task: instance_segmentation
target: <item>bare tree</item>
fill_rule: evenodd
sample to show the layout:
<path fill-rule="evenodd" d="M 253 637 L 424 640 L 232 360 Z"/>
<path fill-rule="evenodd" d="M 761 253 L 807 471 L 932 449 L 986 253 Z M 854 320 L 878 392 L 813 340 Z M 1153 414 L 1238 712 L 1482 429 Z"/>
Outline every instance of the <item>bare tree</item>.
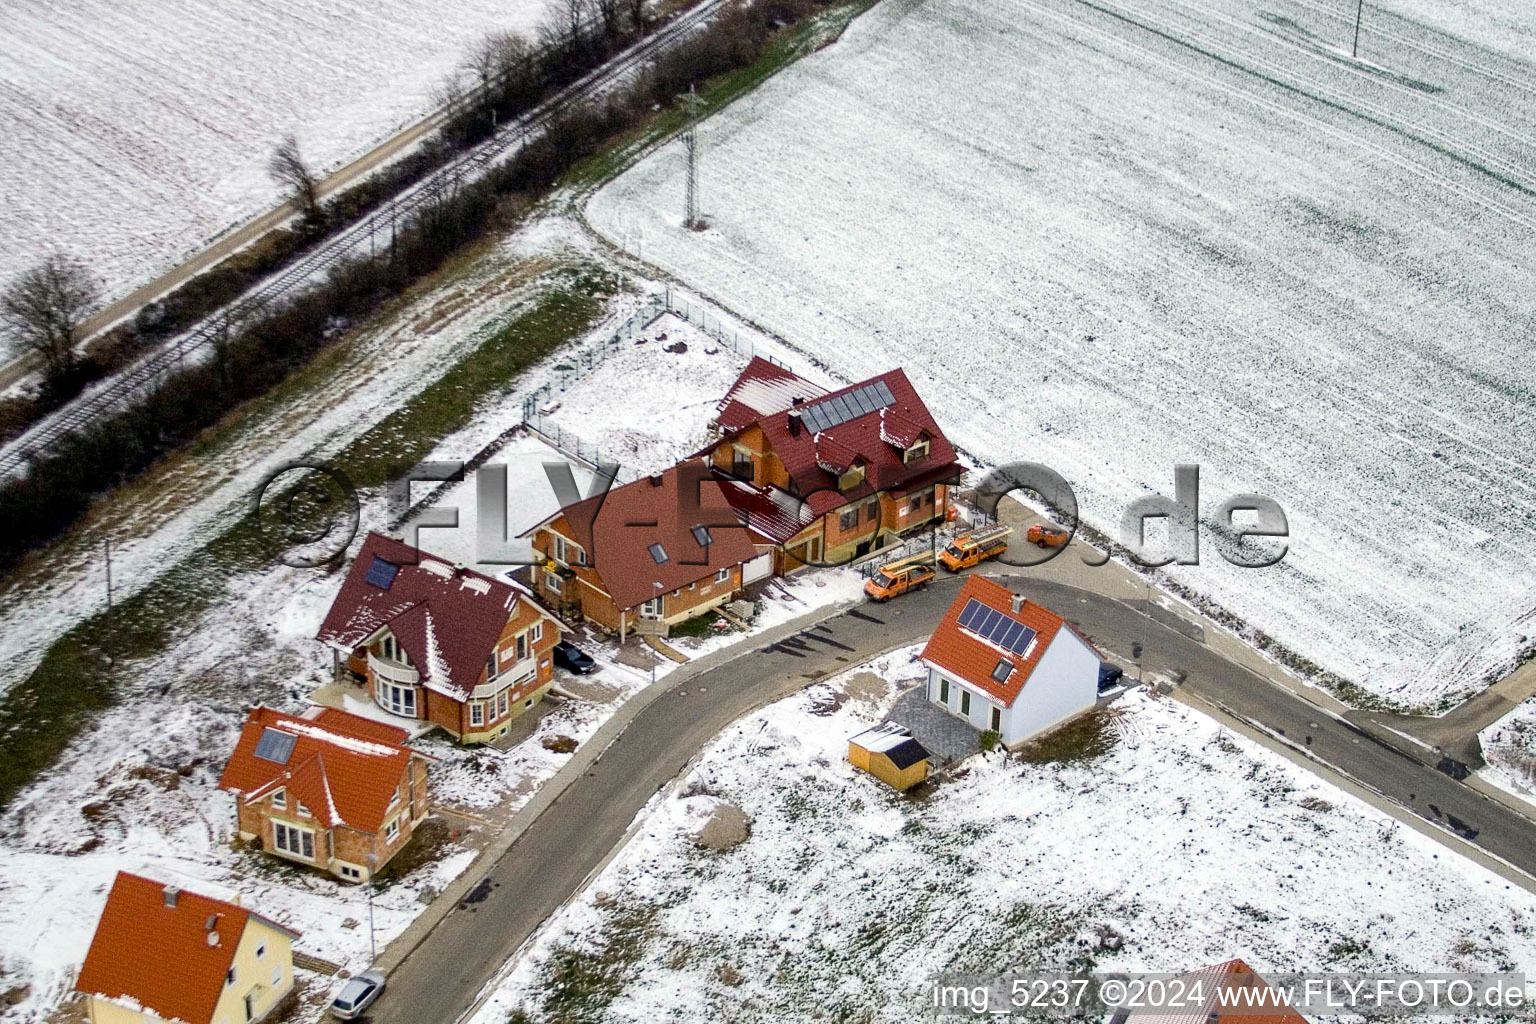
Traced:
<path fill-rule="evenodd" d="M 83 266 L 58 253 L 21 275 L 0 297 L 0 329 L 8 338 L 43 357 L 48 380 L 56 381 L 73 369 L 77 361 L 76 346 L 81 325 L 98 300 L 99 294 L 95 284 Z"/>
<path fill-rule="evenodd" d="M 268 163 L 268 172 L 273 181 L 286 190 L 298 205 L 305 218 L 311 220 L 320 220 L 321 214 L 318 198 L 318 182 L 301 155 L 296 139 L 291 135 L 286 137 L 274 152 Z"/>
<path fill-rule="evenodd" d="M 646 0 L 628 0 L 628 11 L 632 29 L 638 35 L 644 32 Z"/>
<path fill-rule="evenodd" d="M 622 0 L 592 0 L 601 21 L 606 39 L 615 40 L 620 36 L 620 24 L 622 12 Z"/>
<path fill-rule="evenodd" d="M 579 54 L 582 48 L 584 29 L 587 14 L 588 0 L 557 0 L 551 13 L 552 21 L 545 23 L 543 34 L 558 47 L 571 55 Z"/>

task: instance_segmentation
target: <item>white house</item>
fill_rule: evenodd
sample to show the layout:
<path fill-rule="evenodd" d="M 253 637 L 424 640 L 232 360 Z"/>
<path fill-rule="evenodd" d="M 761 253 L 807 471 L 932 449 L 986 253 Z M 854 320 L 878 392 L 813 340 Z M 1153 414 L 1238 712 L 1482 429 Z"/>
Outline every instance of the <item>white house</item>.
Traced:
<path fill-rule="evenodd" d="M 984 577 L 970 576 L 922 652 L 922 660 L 928 667 L 928 698 L 983 730 L 996 731 L 1006 745 L 1016 745 L 1094 706 L 1101 662 L 1098 652 L 1057 614 Z"/>

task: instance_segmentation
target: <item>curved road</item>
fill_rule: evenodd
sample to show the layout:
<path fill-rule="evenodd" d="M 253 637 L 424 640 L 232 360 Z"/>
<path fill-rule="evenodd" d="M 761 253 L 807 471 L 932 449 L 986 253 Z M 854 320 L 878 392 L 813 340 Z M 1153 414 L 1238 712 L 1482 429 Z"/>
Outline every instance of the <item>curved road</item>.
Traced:
<path fill-rule="evenodd" d="M 957 581 L 953 577 L 884 605 L 862 604 L 768 646 L 746 649 L 734 659 L 683 679 L 640 710 L 614 741 L 527 828 L 489 869 L 470 897 L 453 908 L 391 974 L 387 990 L 370 1015 L 379 1024 L 451 1024 L 476 1002 L 486 985 L 547 916 L 560 907 L 621 841 L 636 815 L 719 732 L 749 711 L 895 647 L 919 641 L 933 629 L 954 596 Z M 1124 664 L 1133 643 L 1144 643 L 1148 671 L 1185 677 L 1183 688 L 1288 740 L 1412 812 L 1458 830 L 1480 848 L 1536 874 L 1532 822 L 1208 649 L 1201 640 L 1143 614 L 1135 605 L 1062 584 L 1024 576 L 999 576 L 1005 583 L 1063 614 L 1107 655 Z"/>

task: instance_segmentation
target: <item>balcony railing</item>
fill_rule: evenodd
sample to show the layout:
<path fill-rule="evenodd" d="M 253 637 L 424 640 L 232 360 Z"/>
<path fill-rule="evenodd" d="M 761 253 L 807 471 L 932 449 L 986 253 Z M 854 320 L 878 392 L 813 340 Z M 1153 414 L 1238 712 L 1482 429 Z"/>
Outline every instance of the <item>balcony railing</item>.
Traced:
<path fill-rule="evenodd" d="M 375 677 L 399 685 L 415 686 L 419 683 L 420 676 L 417 670 L 409 666 L 383 658 L 370 651 L 368 655 L 368 663 L 370 671 Z"/>
<path fill-rule="evenodd" d="M 536 657 L 530 656 L 502 669 L 495 677 L 475 688 L 472 695 L 473 699 L 480 699 L 494 695 L 509 686 L 531 677 L 537 667 Z"/>

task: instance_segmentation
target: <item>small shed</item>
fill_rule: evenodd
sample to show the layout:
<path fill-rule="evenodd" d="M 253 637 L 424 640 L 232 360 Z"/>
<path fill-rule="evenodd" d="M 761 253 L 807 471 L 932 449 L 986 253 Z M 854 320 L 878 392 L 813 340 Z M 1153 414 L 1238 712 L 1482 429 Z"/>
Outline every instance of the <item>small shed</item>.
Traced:
<path fill-rule="evenodd" d="M 889 721 L 850 738 L 848 758 L 854 766 L 870 773 L 897 790 L 906 790 L 926 779 L 929 772 L 929 752 L 915 739 L 907 728 Z"/>

